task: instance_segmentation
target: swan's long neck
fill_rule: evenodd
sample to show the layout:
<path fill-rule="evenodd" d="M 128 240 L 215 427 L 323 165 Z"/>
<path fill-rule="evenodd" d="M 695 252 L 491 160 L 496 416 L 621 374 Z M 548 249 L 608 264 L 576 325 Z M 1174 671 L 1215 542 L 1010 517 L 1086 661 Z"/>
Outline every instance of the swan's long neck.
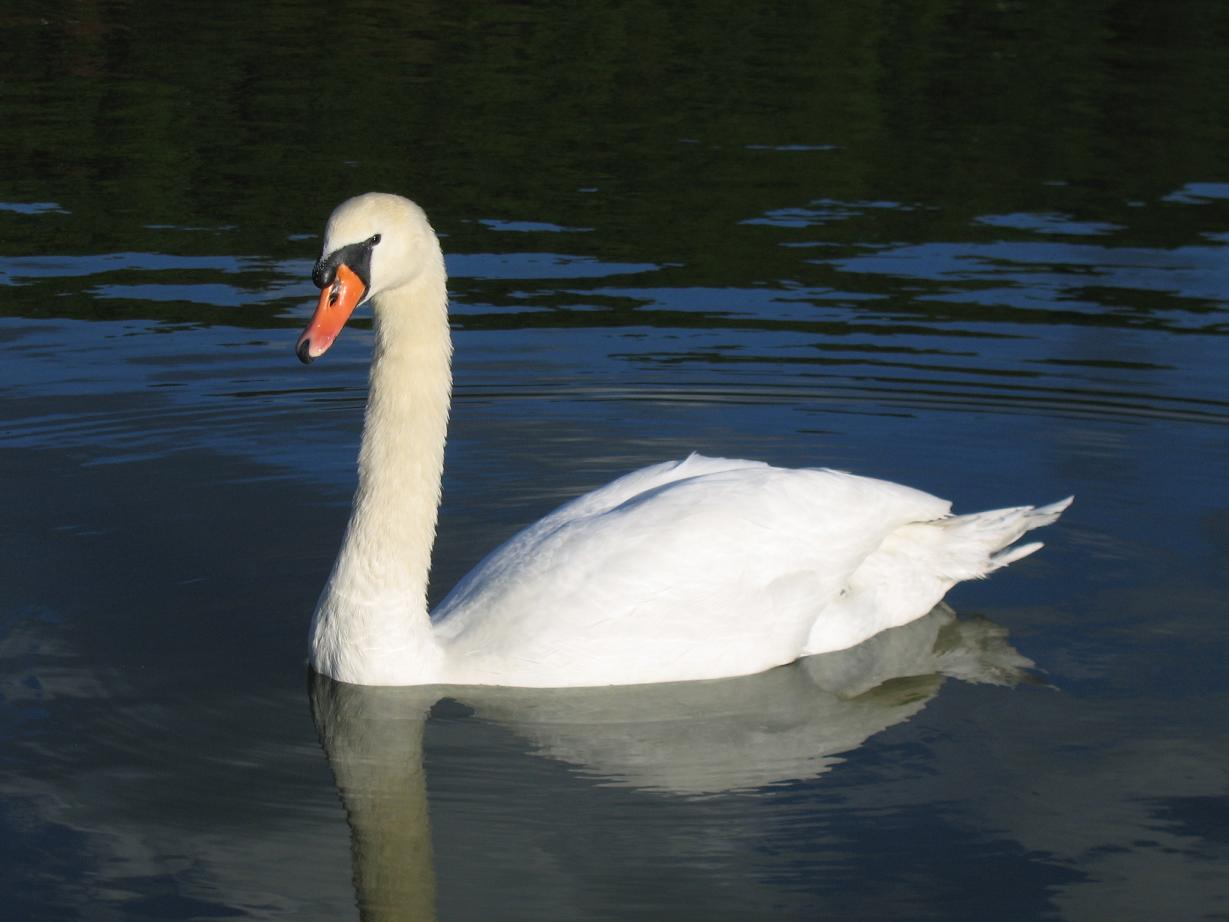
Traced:
<path fill-rule="evenodd" d="M 442 254 L 410 283 L 375 298 L 375 342 L 355 497 L 341 551 L 316 611 L 311 636 L 312 661 L 317 670 L 340 680 L 364 684 L 417 684 L 431 682 L 441 654 L 432 632 L 426 604 L 429 568 L 439 505 L 451 385 L 451 344 L 447 313 L 446 281 Z"/>

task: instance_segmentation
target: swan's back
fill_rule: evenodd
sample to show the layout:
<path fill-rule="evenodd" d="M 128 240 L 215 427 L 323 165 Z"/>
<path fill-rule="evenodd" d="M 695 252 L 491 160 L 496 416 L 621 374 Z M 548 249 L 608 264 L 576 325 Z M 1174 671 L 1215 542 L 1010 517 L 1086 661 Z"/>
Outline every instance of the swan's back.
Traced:
<path fill-rule="evenodd" d="M 441 604 L 435 615 L 437 635 L 447 651 L 447 681 L 487 684 L 590 685 L 686 680 L 750 673 L 792 661 L 804 652 L 813 626 L 827 604 L 840 598 L 852 575 L 892 532 L 910 523 L 938 519 L 950 511 L 947 502 L 908 487 L 829 470 L 775 468 L 762 463 L 695 456 L 642 469 L 567 504 L 518 535 L 487 557 Z"/>

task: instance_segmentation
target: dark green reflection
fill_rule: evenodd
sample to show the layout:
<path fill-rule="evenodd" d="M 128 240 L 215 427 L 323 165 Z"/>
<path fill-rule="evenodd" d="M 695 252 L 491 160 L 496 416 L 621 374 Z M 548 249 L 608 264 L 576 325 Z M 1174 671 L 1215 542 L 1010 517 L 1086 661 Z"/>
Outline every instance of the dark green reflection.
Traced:
<path fill-rule="evenodd" d="M 1129 198 L 1156 199 L 1192 179 L 1219 177 L 1229 134 L 1224 108 L 1229 8 L 1214 2 L 981 3 L 934 0 L 922 3 L 764 5 L 720 2 L 693 9 L 631 4 L 349 3 L 339 7 L 290 2 L 266 5 L 256 17 L 248 4 L 78 2 L 5 22 L 8 77 L 0 86 L 7 127 L 0 139 L 0 199 L 18 201 L 54 199 L 75 216 L 29 238 L 19 220 L 2 216 L 10 250 L 88 252 L 102 239 L 120 239 L 124 248 L 162 250 L 166 236 L 150 225 L 206 228 L 177 242 L 186 253 L 212 250 L 209 231 L 231 226 L 229 250 L 299 257 L 302 247 L 286 235 L 314 232 L 335 201 L 369 187 L 415 194 L 453 237 L 452 249 L 467 249 L 465 217 L 523 218 L 611 230 L 600 256 L 612 259 L 628 249 L 686 263 L 712 278 L 746 278 L 748 251 L 729 240 L 730 227 L 771 207 L 797 207 L 822 193 L 840 200 L 924 201 L 940 209 L 915 213 L 917 228 L 962 228 L 972 216 L 1036 207 L 1036 188 L 1055 181 L 1080 188 L 1077 196 L 1056 188 L 1052 198 L 1110 221 L 1125 214 Z M 1169 220 L 1158 214 L 1145 230 L 1159 240 L 1174 239 Z"/>

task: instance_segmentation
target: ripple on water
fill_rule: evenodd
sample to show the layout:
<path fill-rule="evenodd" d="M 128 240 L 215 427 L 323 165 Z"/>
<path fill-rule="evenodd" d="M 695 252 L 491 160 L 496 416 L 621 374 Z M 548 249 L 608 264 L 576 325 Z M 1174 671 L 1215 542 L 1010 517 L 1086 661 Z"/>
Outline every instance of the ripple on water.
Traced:
<path fill-rule="evenodd" d="M 1106 235 L 1124 229 L 1122 225 L 1104 222 L 1078 220 L 1069 215 L 1058 213 L 1039 213 L 1017 212 L 1008 214 L 982 216 L 976 219 L 976 223 L 988 226 L 1063 236 L 1091 236 Z"/>
<path fill-rule="evenodd" d="M 54 214 L 69 214 L 70 212 L 57 203 L 48 201 L 40 202 L 0 202 L 0 211 L 27 215 Z"/>

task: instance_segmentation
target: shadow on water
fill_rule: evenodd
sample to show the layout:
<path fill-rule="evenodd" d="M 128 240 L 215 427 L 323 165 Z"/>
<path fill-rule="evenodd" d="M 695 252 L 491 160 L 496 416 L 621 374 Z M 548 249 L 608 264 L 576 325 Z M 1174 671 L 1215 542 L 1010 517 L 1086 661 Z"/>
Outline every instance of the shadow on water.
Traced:
<path fill-rule="evenodd" d="M 936 696 L 947 678 L 1006 686 L 1033 680 L 1032 663 L 1009 644 L 1006 630 L 984 619 L 961 620 L 942 603 L 924 618 L 877 636 L 852 649 L 808 658 L 758 675 L 702 682 L 582 689 L 544 689 L 432 687 L 389 688 L 348 685 L 313 673 L 309 678 L 312 711 L 350 826 L 356 897 L 363 920 L 420 920 L 436 918 L 436 887 L 423 733 L 438 702 L 459 703 L 472 710 L 468 719 L 494 724 L 514 734 L 536 755 L 565 764 L 595 785 L 621 787 L 685 798 L 753 792 L 821 776 L 875 734 L 913 717 Z M 500 784 L 500 769 L 488 767 L 484 786 Z M 604 841 L 612 829 L 589 829 L 595 844 Z"/>

